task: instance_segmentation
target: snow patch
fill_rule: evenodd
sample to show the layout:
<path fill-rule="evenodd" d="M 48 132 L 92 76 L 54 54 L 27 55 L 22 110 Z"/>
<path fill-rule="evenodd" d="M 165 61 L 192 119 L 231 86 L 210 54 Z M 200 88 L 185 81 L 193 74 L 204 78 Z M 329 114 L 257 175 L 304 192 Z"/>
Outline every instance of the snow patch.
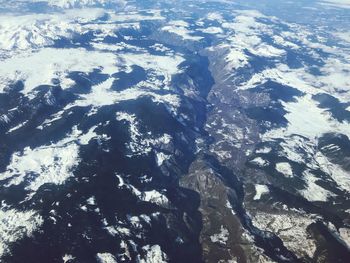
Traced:
<path fill-rule="evenodd" d="M 322 187 L 317 184 L 318 179 L 310 170 L 306 170 L 303 174 L 303 177 L 306 184 L 306 188 L 305 189 L 300 191 L 303 197 L 312 202 L 318 201 L 325 202 L 327 201 L 329 197 L 335 196 L 336 195 L 326 190 Z"/>
<path fill-rule="evenodd" d="M 218 243 L 224 245 L 226 245 L 226 243 L 228 240 L 229 235 L 229 231 L 223 226 L 221 226 L 220 231 L 220 233 L 210 236 L 211 241 L 214 243 Z"/>
<path fill-rule="evenodd" d="M 160 29 L 163 31 L 164 31 L 175 34 L 179 36 L 183 39 L 185 40 L 196 41 L 203 39 L 203 37 L 191 35 L 195 33 L 187 28 L 189 26 L 187 22 L 179 20 L 177 21 L 171 21 L 165 26 Z"/>
<path fill-rule="evenodd" d="M 51 85 L 53 79 L 58 79 L 61 83 L 61 87 L 64 89 L 68 88 L 74 83 L 67 77 L 67 73 L 71 71 L 92 72 L 93 70 L 98 68 L 102 69 L 102 73 L 111 74 L 118 71 L 118 67 L 115 64 L 117 60 L 116 56 L 110 53 L 103 53 L 95 51 L 88 51 L 82 48 L 68 49 L 62 49 L 44 48 L 36 52 L 24 52 L 19 55 L 0 61 L 0 92 L 3 92 L 4 88 L 9 84 L 23 79 L 25 85 L 22 93 L 27 94 L 29 93 L 35 88 L 41 85 Z"/>
<path fill-rule="evenodd" d="M 112 254 L 108 253 L 98 253 L 96 256 L 97 261 L 100 263 L 117 263 L 117 260 L 116 259 Z"/>
<path fill-rule="evenodd" d="M 206 17 L 207 19 L 212 21 L 223 22 L 224 20 L 223 16 L 219 13 L 217 12 L 210 12 L 212 13 L 208 13 Z"/>
<path fill-rule="evenodd" d="M 279 163 L 276 163 L 275 168 L 278 172 L 283 174 L 286 177 L 293 177 L 293 171 L 291 165 L 287 162 L 283 162 Z"/>
<path fill-rule="evenodd" d="M 335 120 L 331 117 L 330 113 L 325 110 L 318 107 L 315 101 L 312 100 L 310 95 L 303 96 L 305 97 L 298 98 L 296 102 L 282 103 L 284 108 L 288 113 L 284 116 L 288 121 L 288 126 L 283 128 L 275 129 L 268 132 L 263 135 L 264 140 L 276 138 L 282 138 L 285 136 L 296 134 L 312 139 L 319 137 L 323 134 L 329 132 L 337 132 L 345 134 L 350 136 L 350 124 L 347 122 L 339 122 Z"/>
<path fill-rule="evenodd" d="M 6 254 L 10 253 L 10 246 L 19 240 L 25 237 L 31 237 L 36 230 L 38 230 L 43 223 L 43 219 L 37 212 L 33 210 L 21 211 L 11 208 L 11 209 L 0 208 L 0 258 Z"/>
<path fill-rule="evenodd" d="M 326 156 L 319 152 L 318 151 L 315 157 L 315 160 L 320 169 L 330 176 L 336 183 L 340 188 L 349 193 L 350 193 L 350 179 L 349 172 L 344 170 L 339 165 L 331 163 L 327 158 Z"/>
<path fill-rule="evenodd" d="M 257 154 L 265 154 L 270 153 L 272 149 L 269 147 L 266 147 L 258 149 L 256 151 Z"/>
<path fill-rule="evenodd" d="M 255 158 L 249 162 L 253 164 L 254 164 L 260 167 L 265 167 L 269 165 L 269 161 L 266 160 L 261 157 L 257 157 Z"/>
<path fill-rule="evenodd" d="M 302 214 L 297 213 L 293 214 L 276 214 L 258 213 L 252 218 L 252 222 L 258 229 L 262 230 L 266 230 L 274 233 L 280 237 L 286 247 L 293 252 L 299 257 L 303 257 L 308 256 L 312 258 L 316 250 L 316 245 L 315 241 L 309 236 L 307 230 L 308 226 L 314 222 L 315 220 L 306 216 Z"/>
<path fill-rule="evenodd" d="M 269 193 L 269 189 L 267 185 L 256 184 L 255 187 L 255 191 L 256 193 L 254 197 L 253 196 L 253 200 L 260 200 L 263 194 L 264 195 Z"/>
<path fill-rule="evenodd" d="M 169 202 L 168 198 L 163 194 L 155 190 L 150 190 L 152 191 L 146 191 L 141 194 L 141 196 L 140 196 L 142 201 L 148 202 L 156 204 L 160 206 L 168 206 Z"/>
<path fill-rule="evenodd" d="M 349 247 L 347 248 L 350 248 L 350 229 L 348 228 L 340 228 L 339 230 L 339 234 L 344 243 L 347 243 L 345 244 Z"/>
<path fill-rule="evenodd" d="M 66 254 L 62 257 L 63 263 L 68 263 L 75 259 L 75 257 L 73 257 L 73 256 L 69 254 Z"/>
<path fill-rule="evenodd" d="M 127 143 L 127 147 L 131 150 L 134 155 L 142 155 L 150 153 L 154 148 L 154 147 L 169 144 L 171 140 L 171 136 L 167 134 L 163 134 L 162 136 L 157 137 L 151 136 L 151 133 L 143 134 L 139 131 L 139 123 L 136 118 L 135 114 L 130 114 L 126 112 L 116 112 L 116 119 L 119 121 L 124 121 L 128 122 L 131 141 Z M 156 153 L 156 160 L 159 166 L 167 159 L 171 157 L 162 153 Z"/>
<path fill-rule="evenodd" d="M 204 33 L 211 34 L 219 34 L 223 33 L 223 30 L 221 28 L 217 27 L 210 27 L 206 28 L 197 30 L 200 31 Z"/>
<path fill-rule="evenodd" d="M 6 171 L 0 174 L 0 180 L 10 180 L 5 186 L 18 185 L 26 181 L 26 185 L 25 189 L 31 191 L 33 195 L 42 185 L 49 183 L 51 184 L 62 185 L 68 178 L 73 176 L 72 169 L 78 165 L 80 160 L 79 155 L 79 146 L 86 144 L 97 135 L 92 131 L 97 127 L 93 127 L 84 135 L 75 125 L 70 133 L 63 139 L 57 142 L 42 146 L 32 149 L 29 147 L 24 148 L 22 152 L 15 152 L 12 156 L 10 164 L 7 166 Z"/>
<path fill-rule="evenodd" d="M 162 251 L 160 246 L 159 245 L 155 245 L 151 246 L 152 245 L 148 245 L 141 248 L 146 252 L 144 253 L 146 253 L 143 258 L 139 258 L 139 263 L 163 263 L 168 262 L 168 258 L 166 254 Z"/>
<path fill-rule="evenodd" d="M 30 180 L 25 189 L 35 192 L 43 185 L 48 183 L 60 185 L 64 183 L 69 177 L 73 176 L 72 170 L 79 162 L 79 146 L 75 143 L 66 144 L 62 142 L 58 142 L 58 143 L 40 147 L 33 149 L 27 147 L 21 152 L 14 153 L 12 157 L 11 162 L 4 173 L 0 174 L 2 180 L 10 178 L 10 182 L 5 186 L 17 185 L 21 183 L 25 180 Z"/>
<path fill-rule="evenodd" d="M 171 155 L 160 152 L 157 152 L 156 155 L 156 161 L 158 166 L 162 166 L 165 161 L 170 159 L 171 157 Z"/>

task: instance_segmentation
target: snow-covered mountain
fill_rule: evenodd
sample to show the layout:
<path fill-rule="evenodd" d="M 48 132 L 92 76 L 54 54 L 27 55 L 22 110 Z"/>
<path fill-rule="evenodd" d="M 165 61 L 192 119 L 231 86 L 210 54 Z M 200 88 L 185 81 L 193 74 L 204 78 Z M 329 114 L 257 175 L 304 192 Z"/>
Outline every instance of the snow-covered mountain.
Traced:
<path fill-rule="evenodd" d="M 350 257 L 350 80 L 350 45 L 349 28 L 350 14 L 347 1 L 192 1 L 32 0 L 0 1 L 0 262 L 281 262 L 348 262 Z"/>

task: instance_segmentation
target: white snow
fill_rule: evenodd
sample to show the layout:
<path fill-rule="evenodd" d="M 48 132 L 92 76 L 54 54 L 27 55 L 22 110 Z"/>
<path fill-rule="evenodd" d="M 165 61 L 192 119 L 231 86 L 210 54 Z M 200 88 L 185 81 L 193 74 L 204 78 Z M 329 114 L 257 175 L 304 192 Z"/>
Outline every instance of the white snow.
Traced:
<path fill-rule="evenodd" d="M 11 121 L 10 117 L 6 114 L 4 114 L 0 116 L 0 122 L 9 123 Z"/>
<path fill-rule="evenodd" d="M 156 161 L 158 166 L 162 166 L 165 161 L 170 159 L 171 157 L 171 155 L 166 154 L 162 152 L 157 152 L 156 155 Z"/>
<path fill-rule="evenodd" d="M 278 172 L 282 173 L 285 177 L 293 177 L 293 171 L 291 165 L 287 162 L 279 162 L 281 163 L 276 163 L 275 168 Z"/>
<path fill-rule="evenodd" d="M 252 160 L 250 162 L 261 167 L 264 167 L 269 165 L 269 162 L 261 157 L 257 157 Z"/>
<path fill-rule="evenodd" d="M 334 56 L 324 59 L 325 65 L 320 68 L 322 75 L 317 77 L 318 84 L 325 92 L 338 98 L 342 101 L 347 102 L 349 91 L 350 81 L 348 77 L 348 72 L 350 69 L 350 54 L 343 52 L 346 54 L 340 54 L 336 57 Z M 337 54 L 337 51 L 331 52 Z M 342 97 L 341 93 L 345 93 Z"/>
<path fill-rule="evenodd" d="M 341 238 L 348 247 L 349 249 L 350 247 L 350 229 L 348 228 L 340 228 L 339 230 L 339 234 Z"/>
<path fill-rule="evenodd" d="M 141 200 L 147 202 L 154 203 L 161 206 L 167 206 L 169 203 L 169 201 L 167 197 L 163 194 L 155 190 L 150 190 L 152 191 L 146 191 L 141 194 Z"/>
<path fill-rule="evenodd" d="M 168 262 L 168 258 L 166 254 L 162 251 L 160 246 L 158 245 L 147 245 L 142 248 L 146 253 L 145 257 L 143 258 L 139 258 L 138 262 L 141 263 L 163 263 Z"/>
<path fill-rule="evenodd" d="M 108 231 L 108 233 L 113 236 L 114 236 L 118 235 L 116 236 L 123 236 L 121 237 L 127 236 L 127 237 L 131 235 L 131 233 L 130 229 L 124 227 L 112 226 L 108 226 L 104 228 Z"/>
<path fill-rule="evenodd" d="M 307 227 L 315 221 L 312 217 L 313 215 L 309 217 L 299 212 L 283 214 L 259 213 L 252 218 L 252 222 L 258 229 L 270 231 L 276 234 L 283 242 L 286 247 L 293 252 L 299 257 L 305 257 L 306 255 L 312 258 L 316 250 L 316 245 L 315 241 L 309 236 L 307 231 Z"/>
<path fill-rule="evenodd" d="M 158 43 L 155 44 L 150 47 L 157 51 L 162 52 L 171 52 L 171 49 L 170 49 L 166 47 L 162 44 Z"/>
<path fill-rule="evenodd" d="M 224 20 L 223 16 L 220 13 L 216 12 L 212 12 L 210 13 L 205 17 L 209 20 L 220 22 L 223 22 Z"/>
<path fill-rule="evenodd" d="M 214 148 L 212 148 L 209 150 L 220 158 L 220 160 L 223 160 L 232 158 L 232 156 L 231 151 L 227 151 L 221 150 Z"/>
<path fill-rule="evenodd" d="M 64 183 L 68 178 L 73 176 L 73 170 L 79 163 L 79 145 L 87 144 L 96 134 L 91 131 L 95 128 L 94 127 L 89 130 L 88 133 L 84 134 L 75 126 L 69 134 L 63 139 L 55 143 L 38 147 L 33 149 L 29 147 L 24 148 L 23 151 L 15 152 L 12 156 L 10 164 L 7 166 L 6 171 L 0 174 L 0 180 L 10 179 L 6 186 L 18 185 L 27 180 L 25 189 L 34 193 L 43 185 L 48 183 L 60 185 Z"/>
<path fill-rule="evenodd" d="M 181 56 L 176 55 L 162 56 L 157 56 L 146 53 L 140 54 L 141 53 L 134 54 L 128 53 L 120 54 L 116 57 L 113 55 L 108 53 L 107 57 L 112 56 L 111 58 L 119 61 L 119 65 L 129 70 L 130 70 L 132 65 L 138 65 L 147 70 L 151 71 L 158 76 L 162 76 L 166 79 L 161 83 L 158 83 L 152 79 L 148 82 L 142 82 L 137 86 L 118 92 L 110 89 L 115 78 L 110 78 L 100 84 L 93 86 L 91 92 L 87 94 L 82 94 L 77 101 L 67 106 L 64 110 L 77 106 L 83 107 L 92 106 L 96 109 L 103 106 L 116 104 L 116 103 L 127 100 L 133 100 L 141 97 L 148 96 L 156 103 L 162 103 L 166 105 L 175 113 L 180 104 L 180 99 L 178 95 L 169 93 L 162 95 L 154 93 L 151 89 L 155 89 L 159 88 L 159 85 L 167 85 L 171 79 L 172 75 L 182 72 L 179 66 L 184 60 Z M 114 65 L 113 71 L 118 72 L 118 66 Z M 108 74 L 112 73 L 108 69 Z"/>
<path fill-rule="evenodd" d="M 122 248 L 125 252 L 118 254 L 118 259 L 119 257 L 122 262 L 123 262 L 127 261 L 131 259 L 130 254 L 129 248 L 127 242 L 126 243 L 123 239 L 120 244 L 121 250 Z"/>
<path fill-rule="evenodd" d="M 87 133 L 83 134 L 83 132 L 79 130 L 78 130 L 76 126 L 74 126 L 73 129 L 73 133 L 74 135 L 77 139 L 81 145 L 87 145 L 91 139 L 98 137 L 98 136 L 94 131 L 97 127 L 98 126 L 94 126 L 89 129 Z"/>
<path fill-rule="evenodd" d="M 32 210 L 22 211 L 11 208 L 10 209 L 4 208 L 0 208 L 0 258 L 6 254 L 10 253 L 10 245 L 14 244 L 17 241 L 25 237 L 30 237 L 35 231 L 39 229 L 43 222 L 42 218 L 36 211 Z"/>
<path fill-rule="evenodd" d="M 338 151 L 342 149 L 338 146 L 333 144 L 329 144 L 329 145 L 324 146 L 320 149 L 323 151 L 331 152 L 333 153 Z"/>
<path fill-rule="evenodd" d="M 284 108 L 288 113 L 284 116 L 288 121 L 288 125 L 286 128 L 282 128 L 270 131 L 263 135 L 264 139 L 278 138 L 282 138 L 285 136 L 296 134 L 312 139 L 319 137 L 323 134 L 329 132 L 337 132 L 345 134 L 350 136 L 350 124 L 347 122 L 339 122 L 332 118 L 330 114 L 324 109 L 318 107 L 315 101 L 313 101 L 310 95 L 303 96 L 305 97 L 298 98 L 296 102 L 282 103 Z"/>
<path fill-rule="evenodd" d="M 303 177 L 306 184 L 306 188 L 300 191 L 301 195 L 305 197 L 308 200 L 312 202 L 318 201 L 325 202 L 327 201 L 329 197 L 335 196 L 335 195 L 317 184 L 317 178 L 311 171 L 307 170 L 303 172 Z"/>
<path fill-rule="evenodd" d="M 123 187 L 125 184 L 124 180 L 121 175 L 117 174 L 115 174 L 119 181 L 118 186 L 119 187 Z"/>
<path fill-rule="evenodd" d="M 305 160 L 312 159 L 316 151 L 315 141 L 298 135 L 292 135 L 294 136 L 289 136 L 283 137 L 284 141 L 280 143 L 281 148 L 283 149 L 278 152 L 279 155 L 287 158 L 292 161 L 299 163 L 305 163 Z"/>
<path fill-rule="evenodd" d="M 51 115 L 50 118 L 51 119 L 46 119 L 42 124 L 37 127 L 37 129 L 43 130 L 46 127 L 50 126 L 56 121 L 61 119 L 63 114 L 64 114 L 64 110 L 62 110 L 56 113 Z"/>
<path fill-rule="evenodd" d="M 317 153 L 315 157 L 315 160 L 319 168 L 331 177 L 336 183 L 339 187 L 349 193 L 350 193 L 350 179 L 349 172 L 346 171 L 339 166 L 339 165 L 331 163 L 322 153 L 318 152 Z"/>
<path fill-rule="evenodd" d="M 95 50 L 102 51 L 116 52 L 120 51 L 124 51 L 128 49 L 137 51 L 140 50 L 140 49 L 134 46 L 121 42 L 114 44 L 109 44 L 98 42 L 93 42 L 91 45 L 93 46 Z"/>
<path fill-rule="evenodd" d="M 51 12 L 44 14 L 27 14 L 23 15 L 17 14 L 3 14 L 0 18 L 0 56 L 8 57 L 9 55 L 18 53 L 20 51 L 36 49 L 53 45 L 55 41 L 63 38 L 70 39 L 76 34 L 82 34 L 89 31 L 93 32 L 96 39 L 107 36 L 115 36 L 115 32 L 121 27 L 134 27 L 139 25 L 130 23 L 118 24 L 113 21 L 116 17 L 112 11 L 100 8 L 80 8 L 78 9 L 63 10 L 60 12 Z M 106 14 L 109 14 L 109 20 L 102 23 L 97 23 L 96 20 Z M 120 14 L 118 17 L 122 17 Z"/>
<path fill-rule="evenodd" d="M 127 67 L 131 68 L 131 66 L 138 65 L 146 70 L 150 70 L 160 76 L 165 76 L 165 82 L 168 83 L 172 75 L 182 72 L 178 65 L 185 61 L 181 55 L 177 54 L 168 54 L 164 56 L 162 55 L 153 55 L 146 52 L 141 53 L 131 53 L 119 54 L 118 57 Z"/>
<path fill-rule="evenodd" d="M 109 79 L 103 82 L 98 85 L 92 87 L 91 93 L 81 95 L 79 99 L 75 102 L 67 106 L 65 109 L 66 110 L 76 106 L 83 107 L 94 106 L 92 107 L 97 108 L 108 105 L 112 105 L 123 101 L 130 100 L 134 100 L 141 97 L 150 97 L 154 102 L 158 103 L 162 103 L 167 105 L 175 111 L 179 107 L 180 103 L 180 99 L 177 95 L 173 94 L 160 95 L 143 89 L 135 88 L 131 88 L 118 92 L 114 91 L 110 89 L 114 80 L 113 78 L 109 78 Z"/>
<path fill-rule="evenodd" d="M 232 69 L 236 69 L 247 66 L 249 63 L 249 58 L 246 52 L 259 56 L 269 58 L 281 57 L 281 56 L 285 55 L 285 51 L 270 44 L 264 43 L 260 36 L 262 32 L 269 34 L 272 32 L 271 26 L 258 22 L 258 18 L 264 17 L 262 14 L 256 11 L 251 11 L 244 10 L 240 11 L 237 11 L 237 16 L 235 17 L 233 22 L 223 22 L 221 26 L 230 32 L 223 43 L 214 48 L 217 49 L 227 49 L 226 61 L 228 62 L 225 68 L 227 69 L 229 74 L 232 74 Z"/>
<path fill-rule="evenodd" d="M 28 122 L 29 121 L 25 121 L 21 123 L 14 127 L 9 129 L 7 132 L 8 133 L 12 133 L 12 132 L 17 130 L 21 128 L 27 124 Z"/>
<path fill-rule="evenodd" d="M 20 80 L 24 80 L 25 84 L 23 92 L 25 94 L 30 92 L 36 87 L 40 85 L 51 84 L 52 79 L 56 78 L 60 80 L 62 88 L 69 88 L 72 83 L 67 77 L 67 73 L 71 71 L 91 72 L 94 69 L 101 68 L 103 73 L 110 74 L 118 71 L 118 67 L 115 66 L 117 60 L 116 56 L 110 53 L 103 53 L 95 51 L 88 51 L 82 48 L 68 49 L 62 49 L 44 48 L 36 52 L 24 52 L 19 55 L 0 61 L 0 93 L 10 83 Z"/>
<path fill-rule="evenodd" d="M 141 14 L 137 11 L 119 12 L 112 14 L 111 12 L 110 17 L 111 21 L 120 22 L 118 23 L 135 22 L 145 21 L 156 20 L 164 20 L 165 18 L 161 15 L 161 11 L 159 10 L 147 10 L 147 14 Z"/>
<path fill-rule="evenodd" d="M 169 206 L 170 202 L 166 196 L 165 194 L 166 190 L 163 190 L 160 192 L 156 190 L 142 191 L 141 191 L 131 184 L 124 181 L 124 180 L 121 176 L 121 175 L 116 174 L 116 175 L 119 180 L 118 188 L 119 187 L 123 187 L 128 189 L 132 192 L 134 196 L 138 197 L 140 201 L 148 202 L 156 204 L 160 206 L 167 207 Z"/>
<path fill-rule="evenodd" d="M 228 50 L 225 59 L 227 63 L 226 68 L 229 70 L 233 69 L 237 69 L 245 66 L 249 64 L 249 59 L 244 50 L 243 50 L 232 48 L 230 45 L 224 44 L 217 47 L 218 49 L 223 48 Z"/>
<path fill-rule="evenodd" d="M 69 254 L 66 254 L 62 257 L 63 263 L 68 263 L 75 259 L 75 257 L 73 257 L 73 256 Z"/>
<path fill-rule="evenodd" d="M 228 75 L 234 78 L 235 82 L 235 87 L 245 88 L 249 88 L 269 80 L 274 80 L 282 84 L 289 85 L 305 92 L 312 94 L 320 93 L 322 91 L 336 97 L 346 103 L 350 98 L 348 73 L 350 65 L 349 61 L 350 59 L 347 48 L 341 48 L 327 44 L 324 37 L 302 25 L 286 23 L 285 21 L 281 21 L 274 17 L 267 17 L 258 12 L 250 11 L 234 11 L 237 15 L 232 23 L 230 21 L 222 23 L 222 27 L 228 31 L 225 39 L 222 44 L 211 48 L 219 50 L 226 46 L 233 54 L 228 61 L 232 60 L 234 64 L 225 66 Z M 309 72 L 311 67 L 306 64 L 297 68 L 289 68 L 284 62 L 285 51 L 284 49 L 292 48 L 298 52 L 303 52 L 313 58 L 326 63 L 318 68 L 321 70 L 322 75 L 315 76 Z M 249 65 L 249 57 L 245 54 L 248 52 L 255 55 L 264 57 L 275 62 L 280 63 L 262 71 L 253 73 L 250 79 L 245 83 L 243 83 L 244 79 L 231 70 Z M 333 32 L 342 41 L 346 41 L 350 38 L 347 31 Z M 262 32 L 273 39 L 273 43 L 265 41 L 261 36 Z M 281 31 L 278 28 L 280 24 L 284 24 L 289 29 Z M 332 54 L 330 56 L 322 56 L 321 51 Z M 261 21 L 260 18 L 266 19 L 270 22 Z"/>
<path fill-rule="evenodd" d="M 175 34 L 179 36 L 183 39 L 185 40 L 198 41 L 204 38 L 200 36 L 194 36 L 193 33 L 195 33 L 187 28 L 189 26 L 187 22 L 179 20 L 175 20 L 177 21 L 171 21 L 165 26 L 160 29 L 163 31 L 164 31 Z"/>
<path fill-rule="evenodd" d="M 313 95 L 318 93 L 321 91 L 317 87 L 313 86 L 318 82 L 311 75 L 307 73 L 307 70 L 303 68 L 301 69 L 293 69 L 293 70 L 284 64 L 278 64 L 273 68 L 269 68 L 262 71 L 253 75 L 249 80 L 242 84 L 241 82 L 240 89 L 248 89 L 253 87 L 259 84 L 262 84 L 269 80 L 274 81 L 283 85 L 291 86 L 296 88 L 303 92 Z"/>
<path fill-rule="evenodd" d="M 279 57 L 283 55 L 285 55 L 285 51 L 272 46 L 265 43 L 258 45 L 254 52 L 255 54 L 259 56 L 270 57 Z"/>
<path fill-rule="evenodd" d="M 223 33 L 223 30 L 219 27 L 209 27 L 201 29 L 197 30 L 200 31 L 204 33 L 211 34 L 218 34 Z"/>
<path fill-rule="evenodd" d="M 128 122 L 131 141 L 127 143 L 127 147 L 131 150 L 134 155 L 142 155 L 150 153 L 153 150 L 154 146 L 160 146 L 164 145 L 169 144 L 171 140 L 171 136 L 167 134 L 163 134 L 162 136 L 156 137 L 153 136 L 149 133 L 145 134 L 141 134 L 139 130 L 139 123 L 137 120 L 135 115 L 124 112 L 117 112 L 116 115 L 118 121 L 126 121 Z M 170 158 L 170 156 L 160 152 L 156 152 L 156 161 L 160 166 L 163 162 L 163 161 Z"/>
<path fill-rule="evenodd" d="M 26 189 L 34 192 L 46 183 L 50 183 L 59 185 L 64 183 L 69 177 L 73 176 L 72 170 L 79 162 L 79 148 L 77 144 L 73 143 L 65 144 L 59 141 L 58 143 L 40 147 L 33 149 L 27 147 L 21 152 L 14 153 L 12 157 L 11 162 L 4 173 L 0 174 L 1 179 L 11 178 L 11 179 L 7 186 L 20 184 L 25 180 L 30 178 L 34 175 L 35 176 L 26 187 Z"/>
<path fill-rule="evenodd" d="M 117 261 L 115 257 L 110 253 L 98 253 L 96 256 L 97 261 L 100 263 L 117 263 Z"/>
<path fill-rule="evenodd" d="M 256 184 L 255 187 L 255 191 L 256 193 L 254 197 L 253 196 L 253 200 L 260 200 L 263 194 L 264 195 L 269 193 L 269 189 L 267 185 Z"/>
<path fill-rule="evenodd" d="M 299 46 L 294 43 L 287 40 L 283 37 L 279 35 L 275 35 L 273 36 L 272 36 L 274 43 L 275 43 L 279 45 L 287 48 L 297 49 L 301 48 Z"/>
<path fill-rule="evenodd" d="M 312 99 L 310 94 L 300 97 L 295 102 L 283 103 L 282 104 L 287 113 L 285 117 L 288 121 L 288 126 L 270 130 L 261 136 L 264 141 L 274 141 L 278 139 L 285 139 L 280 144 L 282 150 L 278 155 L 286 157 L 290 160 L 300 163 L 305 163 L 309 169 L 320 169 L 331 177 L 337 183 L 339 187 L 346 191 L 350 191 L 350 179 L 347 172 L 343 170 L 340 166 L 333 164 L 316 149 L 317 141 L 324 133 L 331 132 L 338 132 L 350 136 L 350 124 L 346 121 L 340 122 L 333 118 L 325 109 L 319 108 L 317 102 Z M 314 177 L 312 173 L 304 172 L 304 178 L 307 188 L 299 192 L 310 201 L 325 201 L 330 197 L 335 195 L 316 184 L 317 178 Z M 288 163 L 277 164 L 276 169 L 288 177 L 293 175 L 293 171 Z M 337 147 L 330 145 L 329 148 L 334 151 L 338 149 Z"/>
<path fill-rule="evenodd" d="M 265 154 L 270 153 L 272 149 L 269 147 L 263 147 L 265 148 L 260 148 L 256 150 L 256 153 L 259 153 L 257 154 L 261 153 Z"/>
<path fill-rule="evenodd" d="M 335 58 L 323 59 L 325 64 L 319 68 L 322 73 L 322 76 L 315 76 L 310 73 L 308 67 L 293 68 L 293 69 L 282 63 L 276 65 L 275 67 L 266 69 L 253 75 L 249 80 L 244 83 L 240 82 L 239 87 L 241 89 L 248 89 L 260 84 L 262 84 L 269 80 L 272 80 L 281 84 L 296 88 L 301 91 L 310 95 L 321 93 L 326 93 L 331 95 L 343 102 L 348 102 L 350 98 L 350 93 L 348 88 L 350 84 L 350 82 L 347 76 L 346 72 L 350 70 L 350 56 L 345 53 L 343 53 L 341 59 Z M 338 49 L 334 51 L 327 51 L 332 53 L 336 56 L 340 56 Z"/>
<path fill-rule="evenodd" d="M 92 205 L 96 205 L 96 198 L 93 196 L 87 199 L 87 204 Z"/>
<path fill-rule="evenodd" d="M 228 240 L 229 235 L 229 231 L 222 225 L 220 229 L 220 233 L 210 236 L 210 238 L 213 243 L 217 243 L 225 245 Z"/>

